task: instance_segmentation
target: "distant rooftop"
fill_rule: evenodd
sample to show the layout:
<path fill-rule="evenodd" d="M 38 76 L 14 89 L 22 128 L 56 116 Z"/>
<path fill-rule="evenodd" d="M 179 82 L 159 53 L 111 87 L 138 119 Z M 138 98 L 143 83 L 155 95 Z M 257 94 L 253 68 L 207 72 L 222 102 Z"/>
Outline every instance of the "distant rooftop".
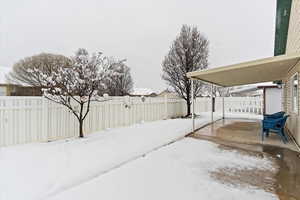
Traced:
<path fill-rule="evenodd" d="M 134 88 L 132 93 L 130 94 L 132 95 L 136 95 L 145 96 L 153 94 L 157 94 L 157 92 L 151 89 L 147 88 Z"/>
<path fill-rule="evenodd" d="M 251 85 L 237 86 L 229 92 L 232 94 L 242 93 L 249 92 L 257 90 L 261 89 L 260 88 L 260 87 L 277 86 L 277 85 L 271 82 L 264 82 L 266 83 L 250 84 Z"/>
<path fill-rule="evenodd" d="M 7 67 L 0 66 L 0 84 L 7 84 L 8 83 L 6 79 L 6 75 L 9 73 L 10 69 L 11 68 Z"/>

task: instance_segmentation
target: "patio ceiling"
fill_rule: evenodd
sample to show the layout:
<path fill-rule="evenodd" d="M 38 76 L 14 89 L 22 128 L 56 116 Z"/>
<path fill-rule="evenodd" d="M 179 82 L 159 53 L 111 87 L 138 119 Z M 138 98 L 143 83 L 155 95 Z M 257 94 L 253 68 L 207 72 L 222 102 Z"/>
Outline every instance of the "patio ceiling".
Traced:
<path fill-rule="evenodd" d="M 249 84 L 272 81 L 281 80 L 285 77 L 291 68 L 297 64 L 300 60 L 300 53 L 296 54 L 288 55 L 283 55 L 262 59 L 226 66 L 204 70 L 191 72 L 187 73 L 188 78 L 191 78 L 200 80 L 217 85 L 226 87 Z"/>

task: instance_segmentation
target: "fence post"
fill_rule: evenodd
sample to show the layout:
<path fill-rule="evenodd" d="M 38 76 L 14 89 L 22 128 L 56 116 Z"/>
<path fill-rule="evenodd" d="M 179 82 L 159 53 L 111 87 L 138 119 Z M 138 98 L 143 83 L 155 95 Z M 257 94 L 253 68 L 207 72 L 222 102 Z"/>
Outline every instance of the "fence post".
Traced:
<path fill-rule="evenodd" d="M 165 113 L 165 119 L 168 119 L 168 99 L 167 94 L 165 94 L 164 99 Z"/>
<path fill-rule="evenodd" d="M 126 120 L 125 125 L 126 126 L 127 126 L 131 124 L 131 120 L 130 113 L 129 108 L 130 110 L 130 96 L 124 96 L 123 99 L 124 104 L 124 108 L 123 108 L 125 112 L 125 122 Z"/>
<path fill-rule="evenodd" d="M 47 99 L 44 97 L 42 97 L 42 127 L 43 127 L 42 129 L 44 138 L 41 140 L 47 140 L 49 139 L 48 130 L 48 125 L 49 121 L 48 116 L 48 110 L 49 110 L 48 108 L 49 104 Z"/>

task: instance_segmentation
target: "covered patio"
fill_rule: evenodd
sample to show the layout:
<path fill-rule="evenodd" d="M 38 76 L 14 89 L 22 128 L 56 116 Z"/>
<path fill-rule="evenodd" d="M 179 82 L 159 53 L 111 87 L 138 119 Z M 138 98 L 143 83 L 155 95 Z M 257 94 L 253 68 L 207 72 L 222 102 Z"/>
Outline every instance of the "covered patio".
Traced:
<path fill-rule="evenodd" d="M 195 71 L 187 73 L 187 77 L 192 80 L 192 89 L 195 81 L 202 81 L 211 84 L 211 87 L 217 86 L 228 87 L 273 81 L 279 83 L 286 77 L 289 72 L 300 60 L 300 54 L 292 54 L 290 55 L 284 55 L 251 61 L 238 64 L 209 69 L 205 70 Z M 226 115 L 223 102 L 223 121 L 219 121 L 210 125 L 203 129 L 194 133 L 194 137 L 207 137 L 211 139 L 221 139 L 232 142 L 255 144 L 265 144 L 279 146 L 283 146 L 295 150 L 300 149 L 293 137 L 289 137 L 290 139 L 288 143 L 284 144 L 277 135 L 271 133 L 270 136 L 263 141 L 261 141 L 261 121 L 257 120 L 256 121 L 234 120 L 226 119 Z M 194 125 L 194 103 L 192 104 L 193 116 L 192 115 Z M 213 123 L 213 109 L 212 107 L 211 117 Z M 192 102 L 194 102 L 194 96 L 192 93 Z M 211 99 L 213 102 L 213 96 L 211 93 Z"/>
<path fill-rule="evenodd" d="M 190 136 L 194 138 L 203 139 L 212 141 L 226 145 L 235 146 L 235 147 L 250 150 L 254 150 L 261 151 L 263 145 L 267 145 L 280 147 L 287 148 L 294 151 L 297 151 L 297 148 L 291 140 L 288 143 L 284 144 L 276 134 L 270 134 L 270 136 L 262 142 L 261 139 L 261 123 L 259 120 L 251 119 L 223 119 L 218 121 L 217 121 L 206 126 L 201 129 L 196 131 L 192 134 Z"/>

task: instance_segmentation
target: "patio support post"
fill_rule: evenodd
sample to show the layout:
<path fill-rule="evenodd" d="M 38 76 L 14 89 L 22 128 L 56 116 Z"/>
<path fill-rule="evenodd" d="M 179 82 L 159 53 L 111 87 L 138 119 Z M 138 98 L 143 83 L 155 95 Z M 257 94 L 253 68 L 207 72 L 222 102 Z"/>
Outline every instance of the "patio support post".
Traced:
<path fill-rule="evenodd" d="M 194 133 L 195 129 L 195 121 L 194 110 L 195 112 L 194 107 L 194 81 L 195 80 L 191 79 L 191 91 L 192 89 L 191 93 L 192 99 L 191 97 L 192 101 L 192 130 Z"/>
<path fill-rule="evenodd" d="M 211 86 L 211 123 L 213 123 L 213 106 L 214 108 L 213 101 L 213 91 L 214 87 L 212 83 Z"/>
<path fill-rule="evenodd" d="M 222 96 L 222 118 L 225 119 L 225 107 L 224 96 Z"/>

